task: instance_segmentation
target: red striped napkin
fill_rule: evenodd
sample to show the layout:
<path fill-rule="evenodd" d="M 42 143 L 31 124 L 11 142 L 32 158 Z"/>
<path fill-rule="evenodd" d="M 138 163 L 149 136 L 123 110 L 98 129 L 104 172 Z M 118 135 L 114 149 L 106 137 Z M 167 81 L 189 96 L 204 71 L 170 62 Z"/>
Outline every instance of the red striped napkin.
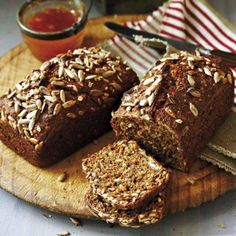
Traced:
<path fill-rule="evenodd" d="M 171 38 L 190 42 L 210 49 L 214 48 L 230 52 L 236 52 L 236 33 L 231 30 L 227 25 L 222 22 L 220 18 L 213 13 L 203 2 L 192 0 L 169 0 L 169 1 L 152 13 L 144 20 L 133 22 L 127 22 L 125 25 L 136 29 L 156 33 Z M 146 72 L 155 62 L 160 56 L 155 50 L 142 46 L 138 46 L 134 43 L 120 36 L 116 35 L 110 40 L 108 42 L 113 51 L 125 59 L 134 70 L 142 74 Z M 232 71 L 236 79 L 236 69 Z M 236 87 L 235 89 L 235 95 L 236 93 Z"/>

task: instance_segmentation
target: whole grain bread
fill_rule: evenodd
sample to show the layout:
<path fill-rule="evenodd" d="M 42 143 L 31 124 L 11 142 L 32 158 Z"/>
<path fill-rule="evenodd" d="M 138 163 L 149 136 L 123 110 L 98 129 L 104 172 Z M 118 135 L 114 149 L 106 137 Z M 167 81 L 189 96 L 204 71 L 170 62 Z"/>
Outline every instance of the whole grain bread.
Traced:
<path fill-rule="evenodd" d="M 135 228 L 160 222 L 161 219 L 165 216 L 166 212 L 166 189 L 164 189 L 151 201 L 146 205 L 137 209 L 121 210 L 113 208 L 112 206 L 104 202 L 97 196 L 93 192 L 91 188 L 86 194 L 85 199 L 86 204 L 91 213 L 98 217 L 103 219 L 110 223 L 115 223 L 120 225 L 124 227 L 131 227 Z"/>
<path fill-rule="evenodd" d="M 23 81 L 18 83 L 14 88 L 0 98 L 0 138 L 4 143 L 31 163 L 37 166 L 46 166 L 59 161 L 105 132 L 110 128 L 110 112 L 118 105 L 123 92 L 130 88 L 139 81 L 136 75 L 119 57 L 112 57 L 109 52 L 97 47 L 79 49 L 63 54 L 43 63 L 40 68 L 33 71 Z"/>
<path fill-rule="evenodd" d="M 114 208 L 119 209 L 134 209 L 143 206 L 152 199 L 164 188 L 165 188 L 169 180 L 170 172 L 154 159 L 146 154 L 146 152 L 139 147 L 135 141 L 121 140 L 105 147 L 100 151 L 90 156 L 82 161 L 82 167 L 90 184 L 94 194 L 98 196 Z"/>
<path fill-rule="evenodd" d="M 224 120 L 229 113 L 233 103 L 233 90 L 234 84 L 231 70 L 217 57 L 205 57 L 198 54 L 194 55 L 184 52 L 178 52 L 160 60 L 156 64 L 144 77 L 140 84 L 134 87 L 124 94 L 121 105 L 117 111 L 113 113 L 112 126 L 117 136 L 126 139 L 133 139 L 163 162 L 181 170 L 187 170 L 189 166 L 199 155 L 204 146 L 208 143 L 216 130 Z"/>

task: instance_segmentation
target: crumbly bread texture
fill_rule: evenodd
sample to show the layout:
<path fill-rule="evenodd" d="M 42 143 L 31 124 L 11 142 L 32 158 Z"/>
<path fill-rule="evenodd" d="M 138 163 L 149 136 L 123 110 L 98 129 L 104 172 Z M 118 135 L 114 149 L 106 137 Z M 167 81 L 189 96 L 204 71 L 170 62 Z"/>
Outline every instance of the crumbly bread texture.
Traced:
<path fill-rule="evenodd" d="M 206 57 L 198 55 L 193 55 L 186 52 L 178 52 L 161 59 L 144 77 L 140 84 L 134 87 L 124 94 L 121 105 L 117 111 L 113 113 L 112 126 L 117 136 L 121 138 L 136 140 L 140 145 L 153 154 L 161 161 L 174 167 L 181 170 L 187 170 L 190 164 L 198 157 L 201 150 L 210 140 L 215 131 L 230 112 L 233 102 L 233 80 L 232 73 L 228 67 L 222 63 L 221 59 L 217 57 Z"/>
<path fill-rule="evenodd" d="M 26 76 L 25 80 L 17 84 L 14 89 L 9 89 L 9 92 L 0 98 L 0 139 L 9 147 L 33 164 L 39 166 L 46 166 L 66 157 L 73 152 L 107 131 L 110 127 L 109 123 L 111 118 L 110 114 L 113 108 L 119 105 L 120 98 L 124 92 L 133 86 L 138 80 L 136 74 L 118 57 L 112 57 L 109 52 L 97 47 L 79 49 L 63 54 L 43 63 L 40 68 L 35 70 L 30 74 Z"/>
<path fill-rule="evenodd" d="M 113 207 L 117 209 L 133 209 L 144 205 L 157 195 L 167 184 L 169 180 L 169 171 L 164 168 L 163 166 L 150 156 L 147 155 L 145 151 L 140 148 L 135 141 L 121 140 L 105 147 L 100 151 L 83 160 L 82 167 L 86 175 L 86 177 L 89 181 L 94 193 L 100 197 L 103 201 L 108 203 Z"/>
<path fill-rule="evenodd" d="M 113 208 L 112 206 L 104 202 L 98 197 L 93 193 L 91 188 L 86 194 L 85 198 L 85 202 L 92 214 L 105 220 L 110 223 L 115 223 L 120 225 L 124 227 L 130 227 L 137 228 L 143 226 L 152 224 L 157 223 L 165 216 L 166 212 L 166 189 L 164 189 L 151 201 L 146 205 L 137 209 L 121 210 Z"/>

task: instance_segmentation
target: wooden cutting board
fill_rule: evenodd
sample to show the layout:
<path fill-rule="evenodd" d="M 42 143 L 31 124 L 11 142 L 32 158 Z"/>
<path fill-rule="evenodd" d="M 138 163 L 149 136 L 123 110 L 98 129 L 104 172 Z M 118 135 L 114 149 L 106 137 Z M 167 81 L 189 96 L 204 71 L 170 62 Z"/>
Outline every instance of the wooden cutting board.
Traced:
<path fill-rule="evenodd" d="M 17 197 L 41 207 L 48 209 L 52 211 L 80 217 L 90 217 L 92 216 L 84 204 L 84 197 L 88 184 L 83 175 L 81 169 L 81 161 L 87 154 L 98 150 L 106 144 L 110 143 L 114 138 L 113 133 L 110 132 L 99 139 L 97 144 L 92 143 L 61 162 L 51 167 L 42 169 L 32 166 L 17 155 L 0 142 L 0 186 Z M 168 212 L 173 213 L 185 210 L 185 209 L 198 206 L 205 202 L 213 200 L 217 197 L 226 192 L 236 188 L 236 177 L 202 161 L 196 161 L 189 174 L 183 173 L 173 170 L 170 187 L 168 195 Z M 40 64 L 32 55 L 25 45 L 21 44 L 0 58 L 0 95 L 17 82 L 23 79 L 25 75 Z M 111 36 L 113 34 L 103 26 L 104 21 L 111 20 L 121 22 L 132 20 L 142 19 L 146 16 L 118 16 L 114 17 L 107 17 L 95 19 L 89 21 L 85 30 L 86 35 L 85 42 L 85 46 L 91 46 Z M 64 182 L 60 182 L 57 178 L 65 172 L 67 173 L 68 177 Z"/>

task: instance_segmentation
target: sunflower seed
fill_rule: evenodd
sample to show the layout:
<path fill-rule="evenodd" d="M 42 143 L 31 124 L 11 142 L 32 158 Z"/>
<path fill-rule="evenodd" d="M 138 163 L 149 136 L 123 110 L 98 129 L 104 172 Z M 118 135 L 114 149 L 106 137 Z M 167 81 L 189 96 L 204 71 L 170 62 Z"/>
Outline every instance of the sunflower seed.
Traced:
<path fill-rule="evenodd" d="M 76 64 L 75 63 L 71 64 L 71 67 L 77 69 L 77 70 L 82 69 L 84 69 L 84 66 L 80 64 Z"/>
<path fill-rule="evenodd" d="M 53 103 L 57 100 L 55 97 L 51 96 L 44 96 L 45 99 L 50 102 Z"/>
<path fill-rule="evenodd" d="M 42 148 L 43 144 L 42 140 L 41 142 L 35 145 L 35 150 L 38 151 Z"/>
<path fill-rule="evenodd" d="M 14 90 L 6 97 L 9 99 L 13 97 L 16 93 L 16 90 Z"/>
<path fill-rule="evenodd" d="M 65 93 L 64 90 L 60 90 L 60 98 L 63 103 L 67 102 L 66 101 Z"/>
<path fill-rule="evenodd" d="M 114 83 L 109 84 L 116 89 L 118 91 L 122 90 L 122 88 L 118 83 L 112 82 Z"/>
<path fill-rule="evenodd" d="M 114 74 L 115 74 L 116 71 L 107 71 L 102 74 L 104 78 L 105 77 L 106 78 L 112 76 Z"/>
<path fill-rule="evenodd" d="M 161 70 L 162 68 L 165 64 L 164 62 L 152 68 L 155 70 Z"/>
<path fill-rule="evenodd" d="M 155 77 L 151 77 L 146 79 L 145 79 L 143 83 L 144 86 L 145 84 L 145 86 L 150 84 L 154 82 Z"/>
<path fill-rule="evenodd" d="M 141 101 L 140 99 L 139 105 L 142 107 L 147 105 L 148 101 L 147 99 L 142 99 Z"/>
<path fill-rule="evenodd" d="M 148 99 L 147 97 L 148 105 L 151 106 L 153 104 L 155 96 L 153 92 L 150 97 L 149 95 Z"/>
<path fill-rule="evenodd" d="M 18 99 L 21 101 L 27 101 L 28 99 L 28 97 L 26 96 L 22 96 L 24 95 L 17 94 L 16 97 Z"/>
<path fill-rule="evenodd" d="M 205 74 L 209 76 L 212 76 L 212 74 L 210 70 L 208 69 L 210 68 L 204 67 L 203 69 Z"/>
<path fill-rule="evenodd" d="M 80 95 L 79 95 L 77 99 L 79 101 L 83 101 L 84 100 L 84 96 Z"/>
<path fill-rule="evenodd" d="M 46 102 L 44 101 L 42 105 L 41 112 L 41 114 L 44 110 L 46 106 Z"/>
<path fill-rule="evenodd" d="M 43 71 L 47 69 L 50 65 L 51 64 L 50 61 L 46 61 L 40 66 L 40 70 Z"/>
<path fill-rule="evenodd" d="M 18 91 L 22 91 L 23 89 L 22 85 L 18 83 L 18 84 L 15 85 L 15 86 Z"/>
<path fill-rule="evenodd" d="M 75 59 L 75 62 L 81 65 L 83 65 L 84 64 L 82 60 L 78 57 Z"/>
<path fill-rule="evenodd" d="M 64 69 L 67 75 L 72 79 L 76 79 L 77 77 L 77 76 L 74 70 Z"/>
<path fill-rule="evenodd" d="M 68 101 L 64 103 L 63 102 L 63 106 L 62 104 L 63 108 L 65 108 L 66 109 L 71 107 L 75 105 L 76 103 L 76 101 L 72 100 L 70 100 Z"/>
<path fill-rule="evenodd" d="M 198 61 L 202 60 L 202 57 L 200 56 L 190 56 L 186 59 L 189 61 Z"/>
<path fill-rule="evenodd" d="M 6 121 L 6 116 L 4 110 L 1 110 L 1 119 L 4 121 Z"/>
<path fill-rule="evenodd" d="M 78 72 L 78 77 L 81 83 L 83 81 L 85 76 L 84 71 L 80 70 Z"/>
<path fill-rule="evenodd" d="M 89 66 L 89 60 L 87 56 L 84 58 L 84 63 L 88 68 Z"/>
<path fill-rule="evenodd" d="M 50 96 L 50 92 L 49 91 L 46 87 L 42 86 L 40 86 L 39 89 L 39 91 L 45 95 L 46 95 Z"/>
<path fill-rule="evenodd" d="M 180 119 L 176 119 L 175 122 L 179 124 L 182 124 L 183 122 L 184 121 Z"/>
<path fill-rule="evenodd" d="M 169 107 L 165 107 L 164 110 L 168 115 L 174 118 L 175 118 L 175 114 L 173 112 Z"/>
<path fill-rule="evenodd" d="M 190 110 L 192 114 L 196 117 L 198 116 L 198 110 L 195 105 L 190 102 L 189 105 Z"/>
<path fill-rule="evenodd" d="M 36 110 L 35 110 L 31 112 L 26 115 L 26 119 L 31 119 L 36 117 L 38 111 Z"/>
<path fill-rule="evenodd" d="M 8 120 L 12 122 L 15 122 L 15 119 L 10 115 L 8 115 Z"/>
<path fill-rule="evenodd" d="M 75 113 L 67 113 L 66 115 L 68 118 L 75 119 L 77 117 Z"/>
<path fill-rule="evenodd" d="M 20 112 L 20 108 L 19 103 L 15 102 L 14 105 L 14 109 L 17 114 Z"/>
<path fill-rule="evenodd" d="M 22 118 L 18 120 L 18 124 L 21 125 L 29 124 L 30 122 L 30 120 L 28 119 L 22 119 Z"/>
<path fill-rule="evenodd" d="M 152 85 L 153 86 L 157 86 L 162 80 L 162 75 L 157 75 L 157 76 L 155 80 Z"/>
<path fill-rule="evenodd" d="M 29 140 L 32 144 L 37 145 L 39 141 L 35 138 L 30 138 Z"/>
<path fill-rule="evenodd" d="M 134 107 L 136 105 L 134 103 L 130 102 L 124 102 L 126 103 L 122 103 L 121 106 L 127 107 L 131 106 L 129 107 Z"/>
<path fill-rule="evenodd" d="M 194 97 L 195 97 L 199 98 L 201 95 L 199 91 L 192 87 L 188 88 L 187 92 L 193 96 Z"/>
<path fill-rule="evenodd" d="M 90 76 L 86 76 L 85 79 L 86 80 L 88 80 L 93 79 L 97 77 L 97 75 L 88 75 Z"/>
<path fill-rule="evenodd" d="M 53 114 L 54 116 L 58 114 L 59 114 L 59 113 L 61 109 L 61 104 L 57 103 L 55 107 L 54 106 Z"/>
<path fill-rule="evenodd" d="M 215 72 L 213 78 L 215 83 L 219 83 L 221 80 L 221 76 L 220 76 L 219 72 Z"/>
<path fill-rule="evenodd" d="M 175 100 L 168 94 L 167 93 L 167 97 L 168 101 L 172 104 L 175 104 Z"/>
<path fill-rule="evenodd" d="M 25 109 L 21 111 L 18 115 L 18 117 L 22 118 L 27 114 L 27 110 Z"/>
<path fill-rule="evenodd" d="M 29 131 L 32 131 L 34 128 L 36 121 L 36 119 L 34 118 L 32 118 L 29 123 L 28 127 Z"/>
<path fill-rule="evenodd" d="M 58 76 L 59 78 L 63 76 L 62 75 L 64 74 L 64 67 L 60 66 L 59 65 L 58 72 Z"/>
<path fill-rule="evenodd" d="M 63 86 L 61 87 L 65 86 L 65 83 L 62 81 L 52 81 L 51 84 L 55 86 Z"/>
<path fill-rule="evenodd" d="M 227 74 L 227 78 L 229 83 L 232 84 L 233 84 L 233 79 L 231 74 Z"/>
<path fill-rule="evenodd" d="M 30 105 L 26 105 L 25 108 L 29 111 L 36 110 L 37 108 L 36 104 L 28 104 Z"/>
<path fill-rule="evenodd" d="M 194 87 L 195 86 L 195 82 L 192 76 L 190 75 L 188 75 L 187 77 L 188 83 L 189 81 L 190 86 Z"/>

